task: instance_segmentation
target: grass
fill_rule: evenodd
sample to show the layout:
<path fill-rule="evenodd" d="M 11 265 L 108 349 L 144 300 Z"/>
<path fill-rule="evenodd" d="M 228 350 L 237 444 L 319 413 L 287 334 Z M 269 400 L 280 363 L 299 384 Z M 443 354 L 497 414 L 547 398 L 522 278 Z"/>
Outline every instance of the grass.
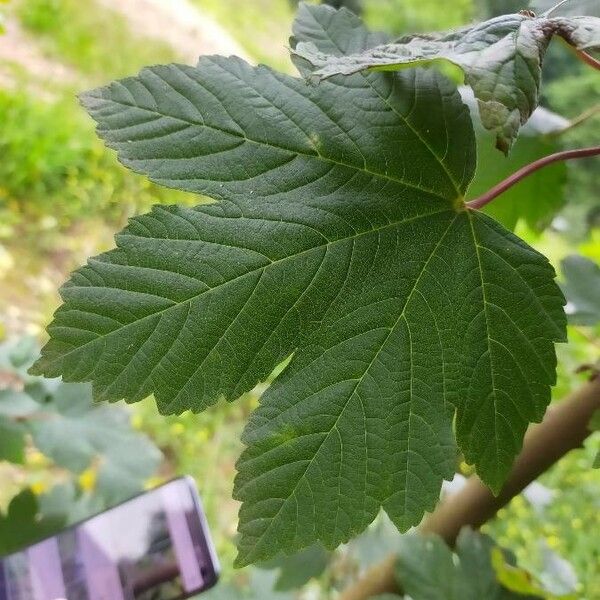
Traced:
<path fill-rule="evenodd" d="M 113 152 L 107 150 L 95 134 L 93 124 L 71 95 L 49 101 L 36 99 L 26 92 L 0 90 L 0 121 L 4 124 L 0 132 L 0 153 L 4 159 L 0 163 L 0 214 L 2 218 L 0 238 L 12 236 L 14 231 L 11 224 L 20 229 L 39 231 L 41 220 L 54 222 L 51 228 L 66 229 L 78 220 L 102 215 L 108 222 L 120 225 L 129 214 L 146 210 L 156 202 L 190 202 L 193 196 L 153 185 L 144 177 L 135 174 L 119 165 Z"/>
<path fill-rule="evenodd" d="M 83 74 L 102 80 L 136 73 L 144 65 L 173 61 L 178 57 L 168 44 L 155 40 L 149 40 L 140 32 L 132 32 L 128 24 L 122 16 L 102 6 L 93 0 L 20 0 L 16 6 L 16 12 L 23 26 L 34 35 L 47 54 L 73 67 Z"/>

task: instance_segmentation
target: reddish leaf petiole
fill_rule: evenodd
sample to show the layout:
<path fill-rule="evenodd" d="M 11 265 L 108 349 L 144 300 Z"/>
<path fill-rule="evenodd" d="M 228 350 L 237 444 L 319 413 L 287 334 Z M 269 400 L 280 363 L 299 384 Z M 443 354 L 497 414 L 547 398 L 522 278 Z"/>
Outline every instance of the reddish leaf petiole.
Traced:
<path fill-rule="evenodd" d="M 600 146 L 595 147 L 562 151 L 546 156 L 531 163 L 523 167 L 477 198 L 465 203 L 467 207 L 473 209 L 479 209 L 483 207 L 517 183 L 529 175 L 547 165 L 555 162 L 600 155 Z"/>

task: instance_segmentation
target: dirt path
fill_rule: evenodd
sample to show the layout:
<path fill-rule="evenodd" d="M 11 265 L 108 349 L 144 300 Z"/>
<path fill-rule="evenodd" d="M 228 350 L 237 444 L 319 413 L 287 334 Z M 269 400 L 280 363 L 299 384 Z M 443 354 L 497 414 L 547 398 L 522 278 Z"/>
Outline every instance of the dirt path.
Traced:
<path fill-rule="evenodd" d="M 132 30 L 146 37 L 159 39 L 171 45 L 186 63 L 194 64 L 200 54 L 214 54 L 235 55 L 248 59 L 243 49 L 221 26 L 187 0 L 98 0 L 102 5 L 123 15 L 131 23 Z"/>
<path fill-rule="evenodd" d="M 239 44 L 216 22 L 186 0 L 97 0 L 100 4 L 124 16 L 131 26 L 132 31 L 144 37 L 158 39 L 172 46 L 183 61 L 194 64 L 200 54 L 212 54 L 237 55 L 248 60 L 249 58 Z M 13 87 L 18 77 L 14 68 L 21 69 L 31 75 L 31 79 L 43 93 L 44 83 L 48 81 L 70 84 L 77 82 L 79 77 L 76 71 L 67 65 L 46 56 L 39 47 L 34 37 L 24 32 L 15 18 L 10 16 L 6 19 L 4 35 L 0 35 L 0 87 Z"/>
<path fill-rule="evenodd" d="M 5 22 L 5 34 L 0 36 L 0 86 L 13 86 L 15 79 L 14 67 L 20 68 L 32 75 L 32 79 L 39 82 L 42 88 L 45 81 L 61 82 L 67 84 L 77 81 L 77 75 L 72 69 L 58 61 L 47 58 L 38 47 L 34 38 L 25 33 L 14 18 L 8 18 Z"/>

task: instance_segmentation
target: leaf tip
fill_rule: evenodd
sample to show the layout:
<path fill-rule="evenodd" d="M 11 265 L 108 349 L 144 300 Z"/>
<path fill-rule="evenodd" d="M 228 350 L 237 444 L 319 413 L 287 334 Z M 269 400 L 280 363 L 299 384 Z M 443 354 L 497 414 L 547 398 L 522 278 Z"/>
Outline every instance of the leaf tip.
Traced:
<path fill-rule="evenodd" d="M 498 135 L 496 139 L 496 143 L 495 147 L 500 151 L 508 158 L 512 144 L 512 140 L 501 135 Z"/>
<path fill-rule="evenodd" d="M 32 376 L 53 377 L 48 371 L 47 359 L 42 355 L 27 369 L 27 373 Z"/>

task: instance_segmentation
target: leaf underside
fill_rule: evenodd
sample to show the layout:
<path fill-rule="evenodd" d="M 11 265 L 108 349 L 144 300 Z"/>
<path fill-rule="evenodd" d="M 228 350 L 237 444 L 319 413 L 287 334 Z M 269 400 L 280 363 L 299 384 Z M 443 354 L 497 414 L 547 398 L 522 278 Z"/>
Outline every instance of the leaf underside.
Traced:
<path fill-rule="evenodd" d="M 437 500 L 442 480 L 453 475 L 456 443 L 487 484 L 498 490 L 519 448 L 528 423 L 543 417 L 555 371 L 554 341 L 564 339 L 563 299 L 547 260 L 486 215 L 465 209 L 462 201 L 475 166 L 474 137 L 469 112 L 453 85 L 436 72 L 420 70 L 332 79 L 317 86 L 233 58 L 205 57 L 194 67 L 170 65 L 145 69 L 138 75 L 85 94 L 81 100 L 99 124 L 98 131 L 124 164 L 162 184 L 208 195 L 219 202 L 195 207 L 159 207 L 134 219 L 117 238 L 117 248 L 87 262 L 62 289 L 63 303 L 49 329 L 51 339 L 34 371 L 78 381 L 92 381 L 97 399 L 138 401 L 153 392 L 161 412 L 201 411 L 222 397 L 231 401 L 266 379 L 280 361 L 294 356 L 262 398 L 246 429 L 234 494 L 241 502 L 238 565 L 297 550 L 319 540 L 330 549 L 367 527 L 382 505 L 400 530 L 414 525 Z M 341 52 L 374 41 L 350 12 L 302 4 L 294 28 L 295 38 Z"/>
<path fill-rule="evenodd" d="M 519 14 L 505 15 L 451 33 L 407 36 L 394 43 L 385 43 L 374 47 L 371 43 L 360 51 L 340 55 L 320 46 L 313 40 L 302 41 L 292 50 L 297 56 L 315 66 L 314 75 L 320 78 L 351 74 L 366 70 L 395 70 L 442 61 L 452 62 L 463 70 L 466 84 L 472 88 L 479 103 L 482 124 L 496 135 L 496 147 L 507 154 L 518 134 L 520 128 L 528 119 L 538 105 L 542 63 L 548 44 L 553 36 L 559 36 L 579 50 L 600 49 L 600 19 L 596 17 L 534 17 L 524 12 Z"/>

